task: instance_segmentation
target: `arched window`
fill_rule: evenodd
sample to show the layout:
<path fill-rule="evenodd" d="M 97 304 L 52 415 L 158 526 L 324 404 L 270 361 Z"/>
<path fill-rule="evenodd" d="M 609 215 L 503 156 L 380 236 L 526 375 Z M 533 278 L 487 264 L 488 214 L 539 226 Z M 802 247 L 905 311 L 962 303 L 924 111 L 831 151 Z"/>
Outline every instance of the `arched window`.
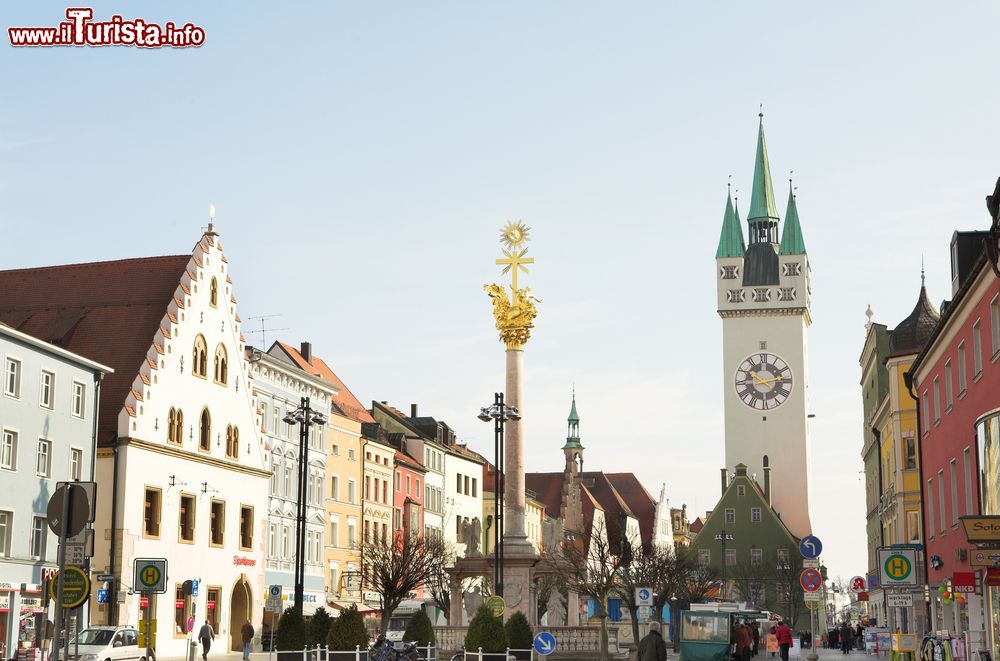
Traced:
<path fill-rule="evenodd" d="M 172 407 L 168 410 L 168 442 L 175 443 L 176 410 Z"/>
<path fill-rule="evenodd" d="M 227 441 L 226 450 L 226 457 L 233 459 L 238 459 L 239 453 L 239 434 L 238 429 L 230 424 L 227 428 L 226 437 Z"/>
<path fill-rule="evenodd" d="M 195 375 L 200 377 L 207 378 L 207 345 L 203 336 L 199 334 L 195 339 L 194 345 L 192 370 Z"/>
<path fill-rule="evenodd" d="M 219 344 L 216 350 L 215 355 L 214 378 L 216 383 L 223 384 L 227 384 L 228 380 L 228 363 L 227 352 L 224 345 Z"/>
<path fill-rule="evenodd" d="M 211 420 L 209 411 L 206 407 L 201 414 L 199 434 L 199 448 L 204 451 L 211 451 Z"/>
<path fill-rule="evenodd" d="M 213 277 L 210 284 L 210 304 L 213 308 L 217 306 L 218 298 L 218 286 L 217 279 Z"/>
<path fill-rule="evenodd" d="M 168 414 L 168 442 L 179 445 L 183 443 L 183 414 L 182 410 L 171 407 Z"/>

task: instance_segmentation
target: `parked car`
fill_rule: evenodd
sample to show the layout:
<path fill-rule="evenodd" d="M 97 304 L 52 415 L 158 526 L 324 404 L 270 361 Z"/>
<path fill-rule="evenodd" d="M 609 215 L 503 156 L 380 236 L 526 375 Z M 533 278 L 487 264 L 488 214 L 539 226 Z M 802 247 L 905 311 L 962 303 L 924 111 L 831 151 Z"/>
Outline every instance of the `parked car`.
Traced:
<path fill-rule="evenodd" d="M 145 648 L 138 647 L 138 632 L 135 627 L 127 626 L 92 626 L 79 632 L 76 639 L 70 642 L 71 655 L 69 661 L 146 661 L 145 654 Z M 75 656 L 78 650 L 79 656 Z"/>

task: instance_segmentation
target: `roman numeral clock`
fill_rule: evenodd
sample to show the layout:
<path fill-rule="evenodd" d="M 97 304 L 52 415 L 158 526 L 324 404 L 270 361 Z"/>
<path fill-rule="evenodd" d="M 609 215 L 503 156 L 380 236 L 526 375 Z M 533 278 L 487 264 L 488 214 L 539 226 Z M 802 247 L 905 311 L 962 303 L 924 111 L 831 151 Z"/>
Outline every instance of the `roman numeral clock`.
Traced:
<path fill-rule="evenodd" d="M 785 360 L 775 354 L 767 352 L 760 352 L 749 356 L 740 363 L 735 372 L 735 380 L 734 385 L 738 396 L 744 405 L 756 410 L 770 410 L 778 408 L 788 399 L 793 387 L 793 376 L 791 368 Z"/>

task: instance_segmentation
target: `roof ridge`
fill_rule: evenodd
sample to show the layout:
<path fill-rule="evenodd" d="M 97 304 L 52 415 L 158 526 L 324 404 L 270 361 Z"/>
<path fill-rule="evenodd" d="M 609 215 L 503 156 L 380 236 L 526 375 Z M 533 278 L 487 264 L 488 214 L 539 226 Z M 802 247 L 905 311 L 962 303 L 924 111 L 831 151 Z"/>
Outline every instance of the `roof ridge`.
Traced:
<path fill-rule="evenodd" d="M 164 255 L 149 257 L 132 258 L 74 263 L 43 266 L 26 267 L 15 269 L 2 269 L 7 273 L 13 273 L 42 270 L 49 271 L 61 269 L 88 267 L 117 264 L 144 262 L 158 260 L 177 258 L 191 260 L 191 254 L 177 254 L 175 255 Z"/>

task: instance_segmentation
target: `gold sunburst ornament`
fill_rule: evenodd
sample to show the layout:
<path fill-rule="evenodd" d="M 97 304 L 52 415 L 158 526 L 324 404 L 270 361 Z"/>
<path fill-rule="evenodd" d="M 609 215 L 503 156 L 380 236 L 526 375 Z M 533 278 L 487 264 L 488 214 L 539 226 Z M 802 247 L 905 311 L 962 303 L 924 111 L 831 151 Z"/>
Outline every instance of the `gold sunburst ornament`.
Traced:
<path fill-rule="evenodd" d="M 506 246 L 508 250 L 513 250 L 518 248 L 529 240 L 530 227 L 526 226 L 521 220 L 516 221 L 509 221 L 501 230 L 501 235 L 500 242 Z"/>

